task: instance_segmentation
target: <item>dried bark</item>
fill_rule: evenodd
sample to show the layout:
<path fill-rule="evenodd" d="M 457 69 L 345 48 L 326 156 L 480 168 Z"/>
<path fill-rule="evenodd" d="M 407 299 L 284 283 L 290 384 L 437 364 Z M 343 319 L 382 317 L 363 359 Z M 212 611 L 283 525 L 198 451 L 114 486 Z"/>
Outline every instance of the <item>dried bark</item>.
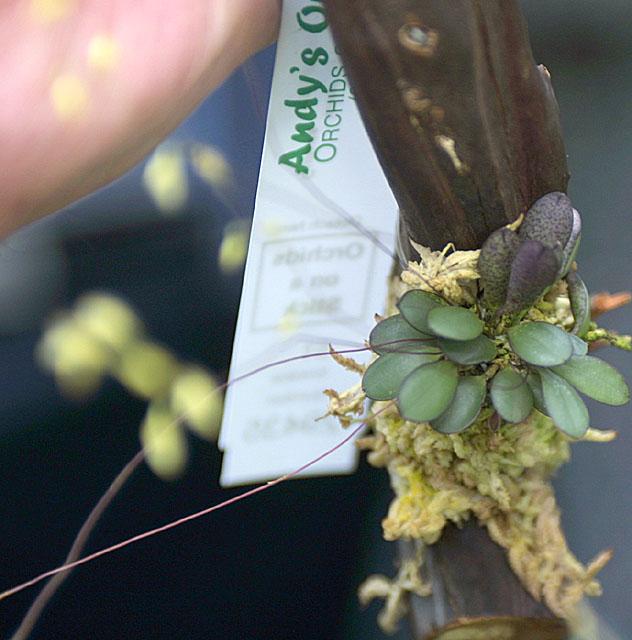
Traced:
<path fill-rule="evenodd" d="M 369 135 L 400 207 L 400 244 L 407 257 L 411 257 L 408 238 L 438 250 L 451 241 L 460 249 L 477 249 L 493 230 L 516 219 L 539 197 L 551 191 L 566 191 L 569 178 L 558 110 L 547 70 L 534 63 L 524 19 L 515 0 L 326 0 L 329 20 Z M 507 564 L 504 551 L 489 539 L 485 530 L 472 523 L 460 530 L 449 526 L 438 543 L 429 548 L 428 562 L 435 593 L 432 599 L 414 598 L 411 620 L 414 638 L 450 638 L 449 630 L 474 625 L 489 632 L 501 622 L 507 625 L 506 637 L 516 640 L 559 640 L 567 637 L 566 625 L 526 592 Z"/>
<path fill-rule="evenodd" d="M 480 636 L 508 640 L 561 640 L 569 638 L 565 622 L 557 618 L 542 604 L 536 601 L 525 590 L 509 566 L 503 549 L 490 540 L 485 529 L 474 523 L 469 523 L 460 530 L 452 524 L 446 527 L 439 542 L 427 548 L 423 575 L 432 581 L 433 596 L 428 598 L 412 597 L 409 620 L 413 638 L 417 640 L 443 640 L 441 633 L 454 629 L 469 628 L 487 632 Z M 414 553 L 413 544 L 402 540 L 399 544 L 400 559 Z M 499 626 L 504 634 L 498 631 Z"/>
<path fill-rule="evenodd" d="M 439 249 L 453 241 L 459 249 L 476 249 L 492 231 L 513 220 L 541 195 L 551 191 L 567 191 L 568 173 L 558 111 L 547 70 L 534 64 L 523 17 L 516 0 L 327 0 L 330 22 L 366 126 L 400 208 L 404 233 L 417 242 Z"/>

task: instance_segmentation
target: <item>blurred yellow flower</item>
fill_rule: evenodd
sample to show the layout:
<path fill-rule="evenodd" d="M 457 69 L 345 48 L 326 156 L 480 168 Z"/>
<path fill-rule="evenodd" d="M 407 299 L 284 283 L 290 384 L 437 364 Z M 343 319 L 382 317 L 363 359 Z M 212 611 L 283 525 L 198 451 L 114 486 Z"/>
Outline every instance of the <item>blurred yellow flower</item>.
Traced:
<path fill-rule="evenodd" d="M 144 398 L 151 399 L 159 399 L 165 396 L 178 371 L 179 365 L 175 358 L 165 349 L 153 343 L 142 341 L 133 344 L 122 354 L 118 369 L 116 373 L 122 384 L 130 391 Z"/>
<path fill-rule="evenodd" d="M 116 296 L 96 292 L 82 296 L 70 313 L 58 314 L 48 326 L 37 347 L 37 358 L 42 366 L 53 373 L 57 384 L 63 393 L 73 398 L 82 398 L 96 391 L 106 375 L 114 377 L 129 391 L 149 401 L 149 406 L 140 434 L 149 466 L 160 476 L 167 479 L 175 478 L 185 466 L 187 457 L 186 427 L 207 440 L 213 440 L 217 437 L 222 416 L 223 396 L 214 377 L 200 367 L 182 364 L 164 347 L 146 340 L 142 323 L 130 306 Z"/>
<path fill-rule="evenodd" d="M 112 363 L 112 354 L 109 349 L 98 340 L 86 333 L 76 322 L 72 317 L 64 316 L 55 321 L 45 333 L 37 349 L 36 355 L 41 365 L 55 375 L 58 384 L 64 392 L 73 397 L 85 397 L 96 390 Z"/>
<path fill-rule="evenodd" d="M 171 387 L 171 407 L 174 413 L 179 416 L 196 433 L 206 439 L 212 440 L 217 437 L 221 420 L 223 403 L 222 396 L 213 377 L 201 369 L 192 367 L 179 374 Z"/>
<path fill-rule="evenodd" d="M 148 465 L 157 475 L 166 480 L 174 479 L 181 474 L 185 467 L 188 455 L 188 449 L 185 435 L 178 423 L 176 416 L 165 406 L 152 404 L 148 409 L 141 428 L 140 437 Z"/>
<path fill-rule="evenodd" d="M 118 297 L 106 294 L 96 293 L 91 293 L 80 298 L 75 307 L 74 316 L 78 323 L 82 326 L 91 334 L 119 353 L 133 340 L 137 339 L 143 330 L 142 324 L 129 306 Z"/>
<path fill-rule="evenodd" d="M 213 146 L 200 143 L 191 146 L 190 151 L 190 159 L 191 165 L 195 172 L 213 188 L 220 188 L 225 186 L 231 182 L 232 178 L 232 172 L 229 164 L 220 150 Z"/>
<path fill-rule="evenodd" d="M 160 211 L 165 214 L 173 214 L 183 209 L 187 202 L 189 194 L 185 157 L 181 150 L 174 148 L 158 147 L 146 163 L 143 173 L 143 183 L 146 189 Z"/>
<path fill-rule="evenodd" d="M 226 273 L 233 273 L 241 268 L 245 261 L 248 249 L 249 233 L 249 225 L 243 221 L 235 221 L 228 224 L 224 229 L 223 238 L 220 247 L 218 258 L 218 263 L 222 271 Z"/>

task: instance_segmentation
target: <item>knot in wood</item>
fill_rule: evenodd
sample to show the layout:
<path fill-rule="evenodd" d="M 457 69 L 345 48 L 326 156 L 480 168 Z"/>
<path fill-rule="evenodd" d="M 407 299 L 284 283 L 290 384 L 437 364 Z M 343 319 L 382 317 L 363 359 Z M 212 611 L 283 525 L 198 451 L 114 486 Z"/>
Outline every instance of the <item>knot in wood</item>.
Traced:
<path fill-rule="evenodd" d="M 438 44 L 439 38 L 438 32 L 425 26 L 417 20 L 407 22 L 399 28 L 398 39 L 401 45 L 416 55 L 423 57 L 430 57 L 434 54 Z"/>

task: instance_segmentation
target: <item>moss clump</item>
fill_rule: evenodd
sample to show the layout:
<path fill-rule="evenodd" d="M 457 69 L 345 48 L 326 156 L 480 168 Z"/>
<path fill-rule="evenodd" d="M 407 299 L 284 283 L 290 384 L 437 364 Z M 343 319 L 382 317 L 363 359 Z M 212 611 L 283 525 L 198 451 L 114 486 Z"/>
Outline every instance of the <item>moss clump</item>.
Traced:
<path fill-rule="evenodd" d="M 426 424 L 415 424 L 401 420 L 394 406 L 379 405 L 375 405 L 374 436 L 363 441 L 363 447 L 371 452 L 370 459 L 375 463 L 388 467 L 395 496 L 383 525 L 385 538 L 392 541 L 401 538 L 420 540 L 427 544 L 436 543 L 448 521 L 459 525 L 473 516 L 488 529 L 492 539 L 507 550 L 509 562 L 528 590 L 536 599 L 545 601 L 556 614 L 568 618 L 583 595 L 599 595 L 601 586 L 594 580 L 596 565 L 582 566 L 568 549 L 560 524 L 559 513 L 550 481 L 551 474 L 569 458 L 569 442 L 548 417 L 535 411 L 521 424 L 503 424 L 498 431 L 491 431 L 487 422 L 488 415 L 483 414 L 471 428 L 461 434 L 447 435 L 439 433 Z M 599 568 L 603 561 L 602 557 L 598 561 Z"/>
<path fill-rule="evenodd" d="M 577 603 L 586 595 L 598 595 L 601 587 L 594 577 L 610 557 L 606 552 L 587 566 L 582 565 L 569 550 L 560 523 L 560 515 L 550 481 L 552 474 L 569 459 L 571 439 L 556 427 L 552 419 L 534 409 L 524 421 L 517 423 L 504 422 L 489 406 L 484 406 L 474 423 L 459 434 L 440 433 L 426 422 L 414 423 L 402 418 L 394 401 L 373 404 L 373 434 L 361 440 L 361 447 L 368 451 L 371 464 L 388 468 L 395 497 L 383 522 L 384 535 L 387 540 L 410 539 L 427 544 L 436 543 L 447 523 L 460 524 L 473 517 L 487 529 L 492 539 L 506 549 L 510 565 L 530 593 L 562 618 L 572 618 Z M 417 246 L 420 262 L 410 262 L 401 277 L 392 279 L 387 316 L 396 313 L 396 301 L 409 290 L 418 289 L 440 295 L 451 304 L 470 307 L 476 302 L 478 273 L 476 268 L 479 252 L 444 251 L 436 252 Z M 574 323 L 565 282 L 559 281 L 524 314 L 527 320 L 551 323 L 567 330 Z M 341 394 L 329 390 L 332 412 L 346 425 L 358 412 L 365 397 L 360 386 Z M 502 335 L 512 319 L 503 316 L 485 318 L 490 335 Z M 590 429 L 582 439 L 603 442 L 612 438 L 610 433 L 601 438 Z M 586 339 L 604 339 L 605 335 L 593 329 Z M 498 359 L 506 355 L 499 344 Z"/>

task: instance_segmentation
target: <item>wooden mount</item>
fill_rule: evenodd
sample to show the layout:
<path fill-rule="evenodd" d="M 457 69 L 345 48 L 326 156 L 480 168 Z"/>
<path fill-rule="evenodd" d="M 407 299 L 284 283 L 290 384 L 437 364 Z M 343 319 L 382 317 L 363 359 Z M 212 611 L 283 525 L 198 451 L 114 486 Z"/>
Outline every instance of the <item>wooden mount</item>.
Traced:
<path fill-rule="evenodd" d="M 408 238 L 437 250 L 452 242 L 460 249 L 478 249 L 492 231 L 516 219 L 538 198 L 551 191 L 566 191 L 569 178 L 557 104 L 547 70 L 534 62 L 523 17 L 517 0 L 325 0 L 330 24 L 365 125 L 400 208 L 400 244 L 408 258 L 414 257 Z M 435 595 L 431 598 L 413 598 L 411 620 L 414 640 L 488 640 L 562 640 L 568 637 L 567 626 L 527 593 L 508 565 L 504 550 L 491 541 L 485 530 L 472 522 L 461 530 L 449 525 L 439 541 L 428 549 L 427 564 Z"/>
<path fill-rule="evenodd" d="M 514 220 L 540 196 L 551 191 L 567 191 L 568 173 L 557 105 L 546 69 L 535 66 L 523 17 L 516 0 L 326 0 L 330 23 L 366 126 L 400 208 L 404 235 L 438 250 L 451 241 L 460 249 L 477 249 L 493 230 Z"/>

